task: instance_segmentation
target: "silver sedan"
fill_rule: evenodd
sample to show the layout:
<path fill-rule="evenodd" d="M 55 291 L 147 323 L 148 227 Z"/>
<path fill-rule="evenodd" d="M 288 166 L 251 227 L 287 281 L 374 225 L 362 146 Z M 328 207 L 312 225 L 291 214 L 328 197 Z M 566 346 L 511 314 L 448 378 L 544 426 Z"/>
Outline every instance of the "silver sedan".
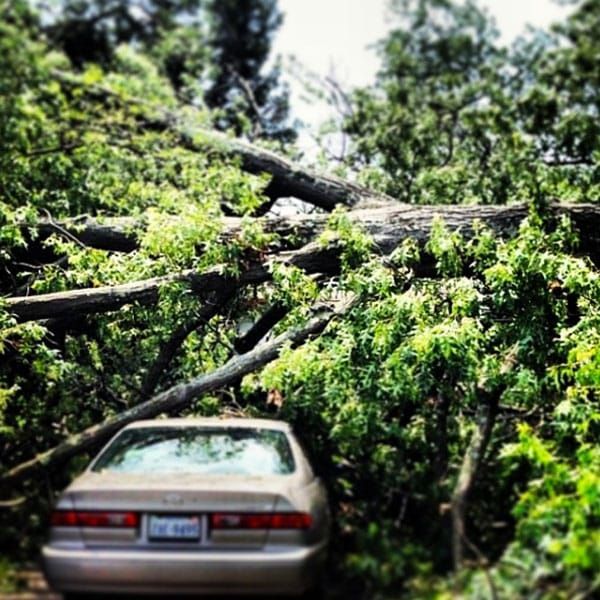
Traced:
<path fill-rule="evenodd" d="M 313 472 L 306 457 L 287 423 L 272 420 L 203 418 L 139 421 L 124 428 L 110 441 L 84 473 L 63 492 L 52 515 L 49 541 L 42 551 L 44 569 L 52 587 L 61 592 L 160 594 L 206 593 L 211 594 L 301 594 L 316 583 L 326 555 L 330 521 L 325 487 Z"/>

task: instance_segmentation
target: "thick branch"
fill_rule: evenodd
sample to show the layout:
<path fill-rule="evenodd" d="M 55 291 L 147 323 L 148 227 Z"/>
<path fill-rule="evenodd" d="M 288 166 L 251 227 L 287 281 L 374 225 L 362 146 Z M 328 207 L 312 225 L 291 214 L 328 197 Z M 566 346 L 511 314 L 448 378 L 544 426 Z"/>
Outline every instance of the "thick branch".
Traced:
<path fill-rule="evenodd" d="M 239 353 L 244 353 L 250 350 L 289 312 L 288 308 L 281 304 L 274 304 L 260 317 L 244 335 L 240 336 L 235 340 L 234 345 L 235 350 Z"/>
<path fill-rule="evenodd" d="M 198 314 L 179 325 L 167 340 L 162 344 L 155 360 L 150 367 L 143 382 L 140 394 L 142 399 L 149 398 L 154 392 L 162 376 L 167 370 L 182 344 L 190 334 L 203 325 L 219 312 L 220 308 L 232 297 L 234 286 L 225 286 L 227 287 L 201 307 Z"/>
<path fill-rule="evenodd" d="M 201 273 L 191 270 L 129 283 L 30 296 L 9 298 L 5 299 L 7 309 L 21 321 L 66 317 L 87 313 L 109 312 L 131 303 L 146 305 L 155 304 L 158 300 L 160 287 L 175 282 L 188 284 L 193 292 L 201 293 L 220 292 L 234 283 L 238 286 L 242 286 L 262 283 L 270 279 L 269 262 L 278 262 L 299 267 L 308 273 L 320 272 L 333 273 L 339 269 L 339 250 L 335 247 L 328 248 L 312 243 L 297 251 L 281 253 L 267 260 L 259 258 L 248 263 L 240 276 L 236 278 L 226 274 L 223 266 L 214 267 Z"/>
<path fill-rule="evenodd" d="M 86 216 L 58 223 L 60 228 L 67 231 L 82 243 L 87 246 L 99 249 L 114 251 L 130 252 L 138 248 L 138 241 L 134 231 L 143 225 L 140 220 L 128 217 L 112 217 L 106 223 Z M 43 219 L 35 226 L 39 237 L 44 239 L 57 232 L 56 223 L 48 219 Z"/>
<path fill-rule="evenodd" d="M 476 418 L 476 426 L 464 455 L 461 467 L 451 500 L 452 526 L 452 544 L 454 567 L 457 571 L 462 567 L 464 550 L 464 543 L 466 539 L 465 524 L 465 515 L 468 495 L 472 488 L 486 451 L 497 412 L 498 395 L 489 395 L 488 401 L 479 406 Z"/>
<path fill-rule="evenodd" d="M 292 344 L 294 346 L 301 344 L 309 338 L 322 332 L 334 315 L 346 312 L 352 306 L 354 299 L 334 311 L 328 310 L 313 318 L 301 328 L 288 331 L 270 341 L 260 345 L 246 354 L 235 356 L 222 366 L 187 383 L 177 385 L 140 404 L 129 409 L 101 423 L 72 436 L 54 448 L 12 468 L 0 478 L 2 484 L 14 483 L 31 475 L 41 468 L 51 468 L 82 452 L 93 448 L 104 442 L 123 426 L 136 420 L 152 418 L 164 412 L 169 412 L 183 409 L 201 395 L 228 384 L 261 367 L 277 358 L 282 347 Z"/>
<path fill-rule="evenodd" d="M 270 198 L 295 197 L 328 211 L 332 210 L 338 205 L 354 206 L 360 202 L 396 202 L 393 198 L 384 194 L 377 194 L 361 186 L 334 176 L 319 174 L 273 152 L 238 139 L 232 139 L 219 131 L 198 131 L 192 136 L 183 134 L 185 145 L 192 150 L 202 150 L 206 147 L 218 148 L 225 156 L 240 157 L 242 169 L 253 174 L 267 173 L 271 175 L 271 180 L 266 192 Z"/>

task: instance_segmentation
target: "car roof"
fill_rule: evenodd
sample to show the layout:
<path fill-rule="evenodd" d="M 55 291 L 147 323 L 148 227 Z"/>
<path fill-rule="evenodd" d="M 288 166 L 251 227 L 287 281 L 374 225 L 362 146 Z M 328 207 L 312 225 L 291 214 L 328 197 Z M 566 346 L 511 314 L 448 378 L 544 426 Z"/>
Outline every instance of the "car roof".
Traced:
<path fill-rule="evenodd" d="M 285 431 L 290 431 L 290 426 L 287 422 L 278 420 L 251 418 L 227 417 L 188 417 L 184 418 L 171 418 L 133 421 L 123 429 L 170 427 L 176 428 L 193 426 L 198 427 L 246 428 L 269 429 Z"/>

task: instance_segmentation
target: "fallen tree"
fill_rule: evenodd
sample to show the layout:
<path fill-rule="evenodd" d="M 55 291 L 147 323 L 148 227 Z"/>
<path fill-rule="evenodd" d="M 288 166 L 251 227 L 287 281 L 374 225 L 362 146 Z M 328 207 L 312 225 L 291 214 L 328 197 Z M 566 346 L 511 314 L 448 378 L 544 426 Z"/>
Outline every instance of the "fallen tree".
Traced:
<path fill-rule="evenodd" d="M 583 19 L 567 19 L 560 29 L 577 33 L 534 55 L 531 71 L 518 53 L 505 53 L 486 42 L 488 28 L 471 8 L 431 21 L 415 10 L 414 27 L 390 38 L 386 66 L 405 65 L 400 88 L 393 68 L 382 74 L 377 89 L 352 95 L 344 108 L 344 129 L 351 138 L 342 160 L 351 173 L 360 172 L 408 204 L 299 165 L 291 145 L 287 155 L 204 129 L 212 115 L 183 104 L 152 63 L 120 48 L 113 64 L 68 75 L 53 70 L 63 61 L 25 26 L 2 25 L 4 111 L 2 128 L 0 226 L 0 441 L 2 494 L 0 504 L 0 548 L 27 558 L 35 554 L 53 495 L 82 462 L 56 469 L 76 454 L 92 452 L 128 420 L 163 414 L 212 415 L 231 411 L 288 421 L 302 438 L 328 486 L 338 533 L 333 563 L 345 566 L 338 581 L 365 582 L 363 594 L 521 597 L 554 594 L 568 598 L 591 596 L 597 587 L 598 555 L 594 531 L 600 458 L 592 404 L 598 393 L 599 272 L 582 254 L 600 264 L 600 222 L 597 205 L 552 205 L 552 196 L 598 202 L 597 131 L 579 92 L 589 79 L 589 2 Z M 361 305 L 326 327 L 332 311 L 314 304 L 352 293 L 361 297 Z M 468 65 L 463 80 L 438 52 L 440 40 L 450 42 L 452 63 Z M 545 85 L 567 64 L 579 64 L 567 85 Z M 287 195 L 305 214 L 275 216 Z M 556 224 L 567 215 L 580 241 L 577 247 L 568 228 Z M 502 374 L 502 364 L 514 352 L 515 370 Z M 299 328 L 259 347 L 261 341 L 291 328 Z M 536 199 L 535 207 L 510 204 L 521 199 Z M 180 49 L 166 44 L 159 60 Z M 435 215 L 446 223 L 431 233 Z M 482 206 L 447 206 L 467 200 Z M 448 577 L 453 555 L 458 573 Z"/>
<path fill-rule="evenodd" d="M 151 418 L 165 412 L 180 410 L 201 395 L 232 382 L 276 359 L 284 346 L 296 346 L 303 343 L 312 336 L 321 333 L 334 316 L 344 314 L 356 302 L 355 298 L 351 298 L 334 309 L 322 308 L 321 313 L 313 317 L 302 327 L 288 331 L 242 355 L 235 356 L 222 366 L 189 382 L 177 385 L 99 424 L 71 436 L 54 448 L 42 453 L 35 457 L 10 469 L 0 477 L 0 482 L 4 485 L 12 485 L 16 482 L 35 473 L 40 468 L 51 468 L 63 463 L 70 458 L 105 442 L 122 427 L 136 420 Z"/>
<path fill-rule="evenodd" d="M 363 227 L 384 250 L 396 245 L 400 240 L 410 236 L 419 241 L 426 241 L 430 233 L 432 218 L 439 215 L 450 229 L 459 230 L 468 235 L 472 230 L 473 221 L 478 220 L 496 231 L 506 234 L 514 233 L 519 224 L 529 213 L 530 207 L 524 204 L 501 206 L 424 205 L 416 206 L 391 202 L 387 205 L 371 208 L 356 208 L 345 213 L 350 221 Z M 34 227 L 41 239 L 63 230 L 87 246 L 106 250 L 130 252 L 138 247 L 138 236 L 142 234 L 145 226 L 143 219 L 123 217 L 100 220 L 85 216 L 56 224 L 43 219 Z M 549 218 L 555 220 L 562 216 L 569 217 L 580 236 L 583 252 L 592 254 L 600 242 L 600 207 L 596 204 L 578 204 L 550 203 L 543 213 Z M 324 230 L 330 217 L 322 213 L 311 213 L 282 216 L 267 216 L 256 219 L 265 232 L 275 234 L 281 238 L 293 236 L 300 240 L 308 241 Z M 242 233 L 242 219 L 235 217 L 223 217 L 220 238 L 223 244 L 233 240 Z"/>
<path fill-rule="evenodd" d="M 227 265 L 215 267 L 203 272 L 188 270 L 179 273 L 116 285 L 29 296 L 9 297 L 5 301 L 9 311 L 21 321 L 54 318 L 78 314 L 112 311 L 132 302 L 143 304 L 156 303 L 161 285 L 177 282 L 188 284 L 192 290 L 205 292 L 218 291 L 233 280 L 239 286 L 262 283 L 270 278 L 270 265 L 277 262 L 299 267 L 308 273 L 336 273 L 339 269 L 339 257 L 341 249 L 335 242 L 326 246 L 317 242 L 311 242 L 299 249 L 250 259 L 243 265 L 241 274 L 236 277 L 227 274 Z M 461 232 L 467 238 L 473 234 L 473 222 L 478 220 L 505 237 L 514 234 L 523 218 L 528 214 L 528 206 L 522 205 L 501 207 L 481 206 L 414 207 L 403 205 L 389 205 L 381 208 L 353 210 L 347 213 L 348 220 L 357 224 L 372 238 L 376 251 L 384 255 L 390 254 L 404 239 L 411 238 L 423 245 L 429 237 L 434 216 L 442 217 L 447 227 Z M 548 208 L 548 216 L 555 220 L 562 216 L 569 216 L 580 237 L 580 250 L 597 260 L 600 246 L 600 207 L 596 205 L 577 205 L 555 204 Z M 301 228 L 304 235 L 314 237 L 326 227 L 327 215 L 298 215 L 284 219 L 263 219 L 263 226 L 267 232 L 288 232 Z M 224 238 L 235 236 L 240 227 L 240 219 L 226 219 Z"/>

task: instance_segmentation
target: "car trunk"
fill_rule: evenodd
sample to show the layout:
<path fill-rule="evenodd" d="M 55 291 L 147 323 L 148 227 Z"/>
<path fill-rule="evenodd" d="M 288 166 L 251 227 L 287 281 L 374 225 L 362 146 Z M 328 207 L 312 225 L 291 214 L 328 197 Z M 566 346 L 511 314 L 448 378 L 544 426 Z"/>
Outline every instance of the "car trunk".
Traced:
<path fill-rule="evenodd" d="M 262 515 L 280 511 L 294 511 L 289 476 L 231 476 L 163 475 L 157 476 L 89 472 L 78 479 L 66 492 L 76 513 L 104 513 L 114 516 L 133 514 L 136 518 L 135 526 L 90 526 L 86 523 L 79 527 L 84 544 L 89 548 L 115 547 L 213 549 L 239 549 L 262 548 L 266 543 L 269 529 L 258 519 L 254 519 L 251 527 L 237 528 L 235 521 L 228 522 L 237 515 Z M 220 515 L 221 520 L 225 519 L 226 528 L 214 527 L 214 515 Z"/>

